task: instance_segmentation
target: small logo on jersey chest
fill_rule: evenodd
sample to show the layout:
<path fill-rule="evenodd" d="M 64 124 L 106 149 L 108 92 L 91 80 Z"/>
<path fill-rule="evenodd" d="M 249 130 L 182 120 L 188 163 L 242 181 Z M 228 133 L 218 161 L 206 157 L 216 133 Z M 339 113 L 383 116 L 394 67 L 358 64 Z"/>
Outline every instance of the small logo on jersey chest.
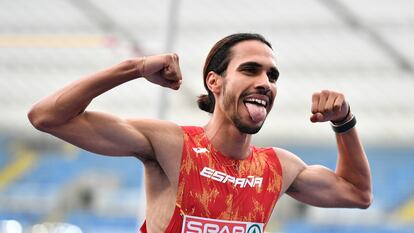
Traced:
<path fill-rule="evenodd" d="M 197 154 L 200 154 L 209 152 L 210 151 L 206 148 L 202 147 L 195 147 L 194 149 L 193 147 L 193 151 Z"/>

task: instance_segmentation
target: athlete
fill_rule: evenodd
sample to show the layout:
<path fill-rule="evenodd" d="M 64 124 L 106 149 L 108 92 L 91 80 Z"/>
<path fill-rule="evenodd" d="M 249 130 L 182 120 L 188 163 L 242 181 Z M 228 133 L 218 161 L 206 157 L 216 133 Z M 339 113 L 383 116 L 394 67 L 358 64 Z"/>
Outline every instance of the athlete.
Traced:
<path fill-rule="evenodd" d="M 372 201 L 370 167 L 355 126 L 356 120 L 343 94 L 325 89 L 312 95 L 310 122 L 331 122 L 337 140 L 338 154 L 337 169 L 333 171 L 323 166 L 307 165 L 295 154 L 280 148 L 257 148 L 251 144 L 252 135 L 259 131 L 273 105 L 277 92 L 277 82 L 279 75 L 274 53 L 269 42 L 259 34 L 240 33 L 228 36 L 216 43 L 206 59 L 203 75 L 207 95 L 201 95 L 197 102 L 201 109 L 211 113 L 211 118 L 203 127 L 181 126 L 171 122 L 153 119 L 123 119 L 110 114 L 85 110 L 90 102 L 99 95 L 123 83 L 141 78 L 160 86 L 178 90 L 182 82 L 178 56 L 174 54 L 167 54 L 129 59 L 121 63 L 74 82 L 36 103 L 27 115 L 35 128 L 53 135 L 88 151 L 111 156 L 134 156 L 143 162 L 145 169 L 145 185 L 147 200 L 146 220 L 140 232 L 263 232 L 278 199 L 285 193 L 304 203 L 321 207 L 368 208 Z"/>

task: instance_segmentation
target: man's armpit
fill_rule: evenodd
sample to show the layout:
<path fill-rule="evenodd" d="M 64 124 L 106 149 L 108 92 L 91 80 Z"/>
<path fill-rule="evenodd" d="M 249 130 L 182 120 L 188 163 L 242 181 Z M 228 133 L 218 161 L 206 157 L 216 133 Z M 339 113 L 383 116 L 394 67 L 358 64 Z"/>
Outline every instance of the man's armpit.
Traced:
<path fill-rule="evenodd" d="M 290 185 L 288 189 L 286 191 L 287 194 L 296 193 L 300 191 L 296 189 L 293 185 L 294 184 Z"/>

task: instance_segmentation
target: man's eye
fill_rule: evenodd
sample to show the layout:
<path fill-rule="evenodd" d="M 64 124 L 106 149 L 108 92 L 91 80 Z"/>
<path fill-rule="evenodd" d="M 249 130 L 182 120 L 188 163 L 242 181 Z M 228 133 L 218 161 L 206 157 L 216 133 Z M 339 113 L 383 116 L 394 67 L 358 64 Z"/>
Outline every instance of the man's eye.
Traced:
<path fill-rule="evenodd" d="M 278 80 L 279 76 L 279 72 L 277 71 L 268 71 L 267 74 L 268 77 L 270 82 L 276 82 Z"/>
<path fill-rule="evenodd" d="M 249 74 L 256 74 L 258 71 L 258 69 L 254 67 L 247 67 L 242 70 L 242 71 Z"/>

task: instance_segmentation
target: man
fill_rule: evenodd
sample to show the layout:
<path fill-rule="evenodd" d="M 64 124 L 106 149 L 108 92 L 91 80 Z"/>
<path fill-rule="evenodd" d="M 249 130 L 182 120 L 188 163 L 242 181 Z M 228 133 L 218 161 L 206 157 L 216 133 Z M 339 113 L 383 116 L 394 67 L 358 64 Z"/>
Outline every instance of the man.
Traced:
<path fill-rule="evenodd" d="M 208 55 L 204 69 L 204 84 L 208 94 L 200 96 L 198 103 L 200 108 L 213 114 L 205 127 L 181 127 L 173 123 L 159 120 L 122 119 L 110 114 L 86 111 L 88 104 L 97 96 L 123 83 L 142 77 L 155 84 L 176 90 L 180 87 L 182 79 L 176 53 L 131 59 L 105 70 L 79 80 L 50 95 L 33 106 L 28 115 L 31 122 L 37 129 L 47 132 L 75 145 L 93 152 L 111 156 L 133 155 L 143 162 L 145 169 L 145 182 L 147 201 L 146 221 L 140 231 L 147 232 L 262 232 L 279 197 L 285 192 L 298 200 L 311 205 L 323 207 L 348 207 L 367 208 L 372 201 L 370 170 L 368 162 L 355 127 L 356 121 L 343 94 L 327 90 L 313 94 L 310 121 L 315 122 L 331 121 L 336 135 L 339 154 L 336 172 L 321 166 L 308 166 L 294 154 L 280 148 L 257 148 L 251 145 L 251 136 L 259 131 L 272 107 L 277 92 L 276 85 L 279 74 L 271 45 L 260 34 L 239 33 L 229 36 L 217 42 Z"/>

